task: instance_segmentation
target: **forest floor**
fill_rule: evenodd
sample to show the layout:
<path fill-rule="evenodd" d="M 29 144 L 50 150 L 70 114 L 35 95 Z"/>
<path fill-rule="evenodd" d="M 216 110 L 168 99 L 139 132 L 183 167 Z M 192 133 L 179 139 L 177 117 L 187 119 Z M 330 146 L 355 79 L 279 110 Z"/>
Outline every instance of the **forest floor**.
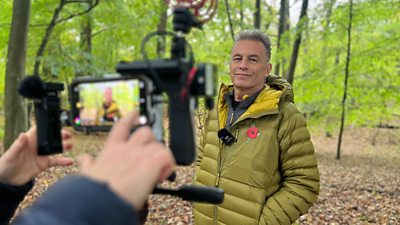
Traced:
<path fill-rule="evenodd" d="M 323 132 L 313 132 L 313 140 L 319 160 L 319 167 L 321 178 L 321 190 L 317 202 L 310 210 L 308 214 L 304 215 L 298 220 L 297 224 L 385 224 L 389 225 L 400 224 L 400 129 L 387 129 L 347 128 L 344 133 L 340 160 L 336 160 L 337 137 L 326 137 Z M 176 224 L 180 225 L 193 224 L 192 204 L 169 196 L 153 195 L 149 201 L 149 213 L 146 224 Z M 77 165 L 66 168 L 53 168 L 41 174 L 38 178 L 35 186 L 21 205 L 21 209 L 28 205 L 49 187 L 54 182 L 67 174 L 77 172 Z M 104 134 L 88 135 L 75 133 L 74 141 L 75 145 L 73 152 L 65 154 L 74 157 L 85 151 L 95 155 L 101 147 L 105 138 Z M 193 172 L 193 167 L 179 167 L 177 171 L 178 176 L 175 182 L 162 184 L 173 187 L 192 182 Z"/>

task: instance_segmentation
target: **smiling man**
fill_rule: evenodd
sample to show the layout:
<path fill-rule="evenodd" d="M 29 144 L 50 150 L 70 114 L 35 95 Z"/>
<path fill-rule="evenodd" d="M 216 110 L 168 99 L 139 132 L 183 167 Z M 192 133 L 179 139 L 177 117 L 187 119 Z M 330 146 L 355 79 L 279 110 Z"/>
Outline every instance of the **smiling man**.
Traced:
<path fill-rule="evenodd" d="M 204 131 L 201 137 L 198 149 L 198 159 L 196 164 L 195 183 L 223 188 L 225 192 L 225 201 L 220 205 L 211 205 L 196 203 L 194 207 L 195 223 L 199 225 L 223 224 L 227 225 L 268 224 L 292 224 L 313 205 L 317 198 L 319 190 L 319 173 L 313 145 L 304 118 L 294 105 L 293 98 L 293 93 L 289 84 L 285 81 L 269 74 L 272 66 L 269 61 L 271 57 L 271 49 L 269 37 L 257 30 L 239 32 L 231 53 L 230 70 L 232 85 L 222 84 L 219 93 L 217 107 L 209 114 Z"/>

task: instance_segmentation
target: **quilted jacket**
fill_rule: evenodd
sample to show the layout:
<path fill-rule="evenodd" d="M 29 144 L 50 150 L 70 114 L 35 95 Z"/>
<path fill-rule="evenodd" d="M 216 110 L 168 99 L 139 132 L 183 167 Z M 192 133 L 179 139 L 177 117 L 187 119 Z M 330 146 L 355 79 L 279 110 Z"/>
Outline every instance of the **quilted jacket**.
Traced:
<path fill-rule="evenodd" d="M 296 108 L 293 101 L 293 93 L 289 84 L 283 80 L 269 75 L 265 86 L 253 103 L 228 129 L 236 138 L 236 142 L 228 146 L 218 139 L 217 132 L 225 126 L 227 118 L 228 106 L 223 96 L 233 90 L 233 86 L 222 85 L 219 92 L 217 107 L 210 113 L 206 122 L 206 127 L 199 144 L 195 176 L 195 184 L 220 187 L 225 190 L 225 201 L 220 205 L 214 205 L 198 203 L 194 204 L 195 225 L 209 225 L 216 224 L 237 225 L 292 224 L 313 205 L 319 192 L 319 174 L 316 157 L 304 117 Z"/>

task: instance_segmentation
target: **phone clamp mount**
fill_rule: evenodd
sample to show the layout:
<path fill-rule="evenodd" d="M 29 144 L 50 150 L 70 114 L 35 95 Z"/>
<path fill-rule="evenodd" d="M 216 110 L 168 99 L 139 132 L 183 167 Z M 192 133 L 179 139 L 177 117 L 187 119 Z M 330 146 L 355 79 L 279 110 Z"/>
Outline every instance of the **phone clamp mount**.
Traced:
<path fill-rule="evenodd" d="M 35 117 L 37 128 L 37 137 L 38 155 L 48 155 L 62 153 L 63 148 L 62 145 L 61 126 L 60 117 L 61 114 L 59 93 L 64 90 L 64 84 L 55 82 L 43 82 L 38 75 L 26 76 L 20 83 L 18 88 L 18 92 L 23 98 L 33 99 Z"/>
<path fill-rule="evenodd" d="M 215 65 L 207 63 L 199 64 L 196 68 L 192 51 L 187 58 L 187 48 L 190 47 L 183 34 L 188 34 L 192 27 L 201 29 L 202 23 L 197 20 L 191 13 L 188 8 L 175 8 L 173 16 L 173 30 L 177 33 L 167 32 L 154 32 L 147 35 L 143 40 L 141 48 L 144 60 L 145 61 L 121 62 L 116 66 L 116 71 L 124 76 L 128 76 L 138 74 L 142 74 L 149 77 L 154 83 L 155 90 L 152 95 L 160 97 L 160 93 L 166 92 L 168 96 L 169 136 L 169 144 L 178 165 L 188 165 L 192 164 L 196 157 L 196 148 L 193 121 L 194 99 L 200 97 L 204 97 L 206 107 L 213 108 L 213 99 L 216 94 L 216 88 L 217 78 Z M 188 201 L 203 202 L 214 204 L 222 204 L 224 197 L 224 192 L 221 188 L 193 185 L 185 185 L 177 189 L 169 189 L 158 187 L 154 189 L 153 194 L 166 194 L 176 196 Z M 149 60 L 144 49 L 145 43 L 154 35 L 173 35 L 170 55 L 171 59 L 159 59 Z M 162 115 L 161 118 L 156 118 L 155 122 L 162 122 Z"/>

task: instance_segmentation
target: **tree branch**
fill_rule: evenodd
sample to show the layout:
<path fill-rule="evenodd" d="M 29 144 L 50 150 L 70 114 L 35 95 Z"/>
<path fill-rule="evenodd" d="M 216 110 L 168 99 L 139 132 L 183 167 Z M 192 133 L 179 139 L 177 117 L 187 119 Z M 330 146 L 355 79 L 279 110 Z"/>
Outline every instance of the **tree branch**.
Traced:
<path fill-rule="evenodd" d="M 95 2 L 89 6 L 89 8 L 81 12 L 74 14 L 72 14 L 65 18 L 58 19 L 56 22 L 57 23 L 65 22 L 66 21 L 73 18 L 74 17 L 80 16 L 85 14 L 91 11 L 94 7 L 98 5 L 99 0 L 95 0 Z M 85 0 L 81 1 L 66 1 L 65 4 L 76 3 L 89 3 L 89 1 Z"/>
<path fill-rule="evenodd" d="M 45 35 L 43 39 L 37 52 L 35 62 L 34 69 L 34 73 L 35 75 L 39 75 L 39 70 L 41 61 L 41 57 L 44 55 L 45 49 L 50 39 L 51 34 L 54 28 L 57 24 L 65 21 L 70 19 L 74 17 L 80 16 L 89 12 L 98 4 L 99 0 L 94 0 L 96 1 L 92 4 L 91 4 L 89 8 L 79 13 L 73 14 L 66 18 L 60 19 L 58 19 L 59 16 L 65 5 L 71 3 L 88 3 L 92 1 L 90 0 L 81 0 L 83 1 L 75 0 L 71 1 L 61 0 L 58 6 L 54 11 L 54 13 L 50 23 L 49 23 L 45 33 Z"/>

